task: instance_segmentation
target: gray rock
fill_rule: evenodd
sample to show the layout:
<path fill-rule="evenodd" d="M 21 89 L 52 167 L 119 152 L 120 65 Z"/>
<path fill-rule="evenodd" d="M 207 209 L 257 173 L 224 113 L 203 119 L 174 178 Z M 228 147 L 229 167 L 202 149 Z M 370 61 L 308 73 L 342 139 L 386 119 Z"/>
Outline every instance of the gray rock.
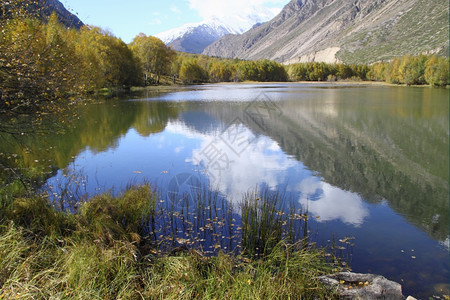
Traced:
<path fill-rule="evenodd" d="M 320 281 L 331 288 L 337 290 L 337 292 L 341 297 L 341 299 L 360 299 L 369 300 L 374 299 L 399 300 L 403 299 L 401 285 L 395 282 L 391 281 L 380 275 L 355 273 L 349 272 L 341 272 L 341 273 L 318 277 Z"/>

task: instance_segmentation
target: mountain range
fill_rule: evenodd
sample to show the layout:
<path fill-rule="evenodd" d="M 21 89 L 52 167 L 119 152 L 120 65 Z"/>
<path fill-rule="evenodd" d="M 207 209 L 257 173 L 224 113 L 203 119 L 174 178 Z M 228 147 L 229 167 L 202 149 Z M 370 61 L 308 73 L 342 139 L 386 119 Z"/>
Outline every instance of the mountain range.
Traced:
<path fill-rule="evenodd" d="M 272 19 L 275 15 L 271 10 L 261 7 L 254 7 L 251 11 L 244 14 L 236 14 L 232 16 L 212 16 L 201 22 L 195 23 L 189 23 L 177 28 L 166 31 L 155 35 L 169 46 L 178 51 L 193 53 L 200 53 L 209 45 L 218 40 L 222 37 L 229 34 L 241 34 L 247 31 L 253 27 L 261 24 Z"/>
<path fill-rule="evenodd" d="M 449 0 L 424 1 L 420 0 L 291 0 L 276 17 L 272 10 L 260 7 L 256 7 L 249 11 L 231 16 L 217 16 L 198 23 L 191 23 L 156 35 L 175 50 L 221 57 L 253 60 L 260 59 L 268 59 L 287 64 L 299 62 L 320 61 L 318 62 L 370 63 L 408 54 L 416 55 L 422 53 L 429 54 L 434 53 L 448 57 L 449 45 Z M 77 16 L 68 11 L 59 0 L 37 0 L 40 17 L 44 18 L 55 11 L 61 23 L 69 27 L 78 29 L 84 24 Z"/>
<path fill-rule="evenodd" d="M 435 53 L 448 56 L 449 32 L 449 0 L 436 0 L 430 1 L 410 0 L 291 0 L 275 18 L 258 27 L 241 34 L 227 35 L 205 48 L 203 55 L 245 59 L 269 59 L 287 63 L 314 61 L 356 63 L 369 63 L 407 54 Z"/>

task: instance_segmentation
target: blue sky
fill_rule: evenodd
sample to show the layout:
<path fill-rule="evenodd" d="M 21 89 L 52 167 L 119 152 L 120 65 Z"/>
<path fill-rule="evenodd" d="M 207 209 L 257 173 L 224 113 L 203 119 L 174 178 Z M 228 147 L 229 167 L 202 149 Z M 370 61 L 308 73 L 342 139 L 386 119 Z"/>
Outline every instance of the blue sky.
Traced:
<path fill-rule="evenodd" d="M 86 24 L 99 26 L 105 29 L 109 29 L 114 35 L 121 38 L 128 43 L 138 34 L 142 32 L 148 35 L 153 35 L 174 28 L 178 27 L 186 23 L 199 22 L 211 15 L 232 14 L 242 9 L 245 9 L 253 5 L 262 6 L 276 10 L 281 8 L 290 1 L 288 0 L 175 0 L 171 1 L 149 0 L 60 0 L 68 10 L 75 14 Z"/>

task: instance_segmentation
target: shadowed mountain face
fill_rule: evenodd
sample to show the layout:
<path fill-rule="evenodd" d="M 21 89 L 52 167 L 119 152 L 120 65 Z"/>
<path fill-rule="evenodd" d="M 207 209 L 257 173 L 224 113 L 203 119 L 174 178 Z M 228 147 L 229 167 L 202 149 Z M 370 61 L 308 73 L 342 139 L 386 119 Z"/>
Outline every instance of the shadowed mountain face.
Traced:
<path fill-rule="evenodd" d="M 56 0 L 38 0 L 39 4 L 44 10 L 45 16 L 49 16 L 52 12 L 56 13 L 60 22 L 66 26 L 70 28 L 74 28 L 79 29 L 84 25 L 82 21 L 75 15 L 66 9 L 60 1 Z"/>
<path fill-rule="evenodd" d="M 5 18 L 9 18 L 11 10 L 19 8 L 25 8 L 26 12 L 33 16 L 43 20 L 47 19 L 54 11 L 58 18 L 59 22 L 69 28 L 73 28 L 80 29 L 84 25 L 82 21 L 75 15 L 68 11 L 60 1 L 56 0 L 23 0 L 19 1 L 13 0 L 6 0 L 1 2 L 0 9 L 0 19 Z"/>
<path fill-rule="evenodd" d="M 286 63 L 314 61 L 356 63 L 369 63 L 407 54 L 434 53 L 448 55 L 449 21 L 448 23 L 449 3 L 445 0 L 428 1 L 414 0 L 399 1 L 395 0 L 359 0 L 355 1 L 339 0 L 292 0 L 274 19 L 241 35 L 229 35 L 224 37 L 206 48 L 203 54 L 230 58 L 255 59 L 271 59 Z"/>

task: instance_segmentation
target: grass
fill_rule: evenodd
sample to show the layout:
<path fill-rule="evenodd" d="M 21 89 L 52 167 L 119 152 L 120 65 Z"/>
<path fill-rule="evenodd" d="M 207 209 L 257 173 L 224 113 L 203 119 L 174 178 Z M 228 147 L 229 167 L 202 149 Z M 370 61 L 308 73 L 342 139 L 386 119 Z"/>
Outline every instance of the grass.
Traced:
<path fill-rule="evenodd" d="M 245 196 L 240 209 L 250 222 L 242 222 L 247 228 L 239 236 L 246 250 L 238 252 L 217 250 L 212 256 L 194 246 L 202 244 L 188 243 L 189 247 L 175 248 L 180 238 L 174 233 L 170 236 L 169 228 L 177 232 L 190 231 L 190 236 L 183 235 L 187 241 L 200 237 L 209 239 L 213 246 L 220 239 L 224 229 L 231 230 L 230 224 L 236 215 L 232 206 L 228 206 L 215 194 L 199 190 L 198 195 L 203 202 L 195 208 L 180 207 L 162 215 L 158 203 L 164 203 L 150 184 L 132 187 L 117 197 L 105 194 L 94 197 L 82 205 L 76 213 L 56 210 L 45 197 L 16 198 L 7 206 L 0 227 L 0 299 L 56 298 L 61 299 L 243 299 L 326 299 L 334 296 L 314 278 L 321 275 L 338 271 L 336 265 L 328 262 L 326 251 L 308 245 L 302 240 L 295 241 L 289 234 L 289 215 L 283 215 L 276 209 L 283 196 L 266 191 Z M 164 228 L 171 239 L 172 251 L 159 246 L 167 237 L 161 237 L 153 232 Z M 260 252 L 248 245 L 271 245 Z M 269 238 L 274 230 L 278 233 L 275 238 Z"/>

